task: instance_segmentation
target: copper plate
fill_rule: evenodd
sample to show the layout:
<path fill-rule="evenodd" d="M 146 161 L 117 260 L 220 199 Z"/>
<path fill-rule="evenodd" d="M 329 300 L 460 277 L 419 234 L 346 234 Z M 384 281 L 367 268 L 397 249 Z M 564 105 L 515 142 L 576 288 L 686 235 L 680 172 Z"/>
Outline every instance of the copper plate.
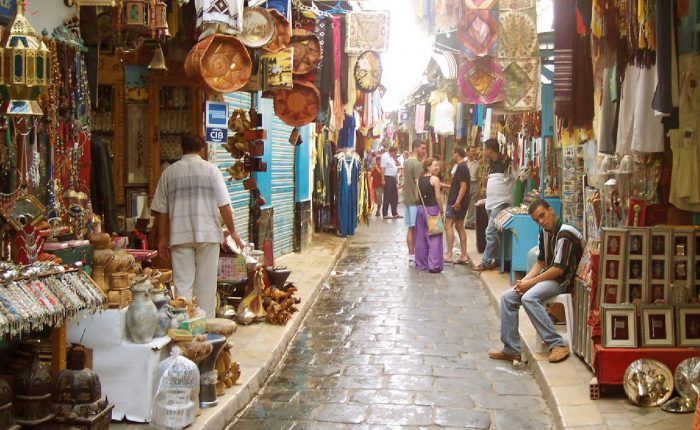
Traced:
<path fill-rule="evenodd" d="M 275 34 L 271 40 L 266 45 L 262 47 L 263 51 L 270 53 L 278 53 L 289 46 L 291 39 L 291 26 L 284 16 L 274 9 L 270 9 L 269 11 L 275 23 Z"/>
<path fill-rule="evenodd" d="M 284 122 L 289 125 L 298 127 L 313 122 L 317 117 L 320 107 L 320 96 L 319 92 L 313 84 L 307 82 L 295 81 L 292 89 L 283 89 L 279 90 L 275 93 L 274 104 L 274 110 L 276 115 Z"/>
<path fill-rule="evenodd" d="M 256 48 L 264 46 L 272 39 L 275 33 L 275 21 L 270 13 L 266 9 L 259 7 L 249 7 L 244 9 L 243 18 L 243 29 L 239 37 L 244 44 L 249 47 Z"/>
<path fill-rule="evenodd" d="M 318 38 L 313 34 L 298 35 L 296 34 L 292 37 L 290 45 L 293 49 L 293 74 L 306 74 L 313 71 L 317 68 L 321 58 L 321 48 Z"/>
<path fill-rule="evenodd" d="M 195 45 L 188 55 L 185 61 L 185 72 L 187 76 L 196 78 L 203 85 L 213 91 L 225 93 L 234 92 L 243 87 L 250 79 L 252 68 L 252 61 L 245 47 L 236 37 L 219 34 L 208 37 Z"/>

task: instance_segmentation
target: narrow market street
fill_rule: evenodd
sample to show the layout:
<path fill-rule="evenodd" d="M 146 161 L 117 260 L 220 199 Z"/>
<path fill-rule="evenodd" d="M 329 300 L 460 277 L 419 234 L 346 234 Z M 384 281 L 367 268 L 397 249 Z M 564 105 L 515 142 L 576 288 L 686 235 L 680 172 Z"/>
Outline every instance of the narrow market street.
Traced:
<path fill-rule="evenodd" d="M 230 430 L 265 429 L 372 428 L 434 426 L 455 428 L 540 429 L 552 428 L 552 419 L 539 388 L 527 367 L 515 368 L 509 363 L 487 359 L 487 350 L 498 345 L 498 321 L 495 310 L 479 281 L 466 266 L 447 264 L 442 274 L 421 273 L 409 265 L 405 249 L 405 228 L 402 220 L 381 220 L 373 217 L 371 227 L 360 227 L 294 339 L 285 358 L 259 395 L 230 426 Z"/>

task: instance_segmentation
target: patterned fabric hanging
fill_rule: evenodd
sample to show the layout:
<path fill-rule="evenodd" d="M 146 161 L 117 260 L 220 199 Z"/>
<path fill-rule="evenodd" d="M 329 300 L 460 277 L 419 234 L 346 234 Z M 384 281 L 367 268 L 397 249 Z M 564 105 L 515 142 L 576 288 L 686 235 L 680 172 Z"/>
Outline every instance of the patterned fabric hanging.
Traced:
<path fill-rule="evenodd" d="M 499 64 L 491 57 L 483 57 L 472 60 L 463 58 L 460 65 L 458 80 L 461 92 L 461 102 L 472 104 L 490 104 L 504 100 L 504 81 L 503 70 Z"/>
<path fill-rule="evenodd" d="M 469 9 L 464 12 L 464 16 L 457 28 L 457 36 L 462 44 L 464 53 L 471 57 L 489 55 L 494 56 L 496 53 L 496 47 L 499 40 L 499 34 L 498 11 L 494 10 L 478 9 Z"/>

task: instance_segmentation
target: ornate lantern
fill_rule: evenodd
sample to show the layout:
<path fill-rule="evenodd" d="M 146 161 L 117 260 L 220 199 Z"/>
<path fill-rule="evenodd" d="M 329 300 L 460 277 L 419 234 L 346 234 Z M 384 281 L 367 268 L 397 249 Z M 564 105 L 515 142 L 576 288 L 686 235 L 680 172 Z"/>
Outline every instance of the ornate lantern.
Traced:
<path fill-rule="evenodd" d="M 8 87 L 10 99 L 3 104 L 1 112 L 10 115 L 43 115 L 37 101 L 30 100 L 30 93 L 33 87 L 40 87 L 45 86 L 49 83 L 48 72 L 50 65 L 50 53 L 46 46 L 29 23 L 24 15 L 24 3 L 19 3 L 17 9 L 16 16 L 5 37 L 2 42 L 2 53 L 0 57 L 2 61 L 2 83 Z"/>
<path fill-rule="evenodd" d="M 124 14 L 125 12 L 124 23 L 126 27 L 142 27 L 144 28 L 149 27 L 149 17 L 150 13 L 149 4 L 149 0 L 126 0 L 124 3 Z"/>

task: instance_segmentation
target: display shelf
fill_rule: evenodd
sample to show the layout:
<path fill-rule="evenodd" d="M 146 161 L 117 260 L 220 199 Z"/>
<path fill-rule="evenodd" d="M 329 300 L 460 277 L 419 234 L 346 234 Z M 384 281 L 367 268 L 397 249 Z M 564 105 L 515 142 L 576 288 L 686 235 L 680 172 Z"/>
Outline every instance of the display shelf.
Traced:
<path fill-rule="evenodd" d="M 700 349 L 690 348 L 604 348 L 599 344 L 594 345 L 594 369 L 598 384 L 605 385 L 622 385 L 624 374 L 629 364 L 638 359 L 652 359 L 657 360 L 665 364 L 671 371 L 675 370 L 679 363 L 685 359 L 693 357 L 700 356 Z"/>

